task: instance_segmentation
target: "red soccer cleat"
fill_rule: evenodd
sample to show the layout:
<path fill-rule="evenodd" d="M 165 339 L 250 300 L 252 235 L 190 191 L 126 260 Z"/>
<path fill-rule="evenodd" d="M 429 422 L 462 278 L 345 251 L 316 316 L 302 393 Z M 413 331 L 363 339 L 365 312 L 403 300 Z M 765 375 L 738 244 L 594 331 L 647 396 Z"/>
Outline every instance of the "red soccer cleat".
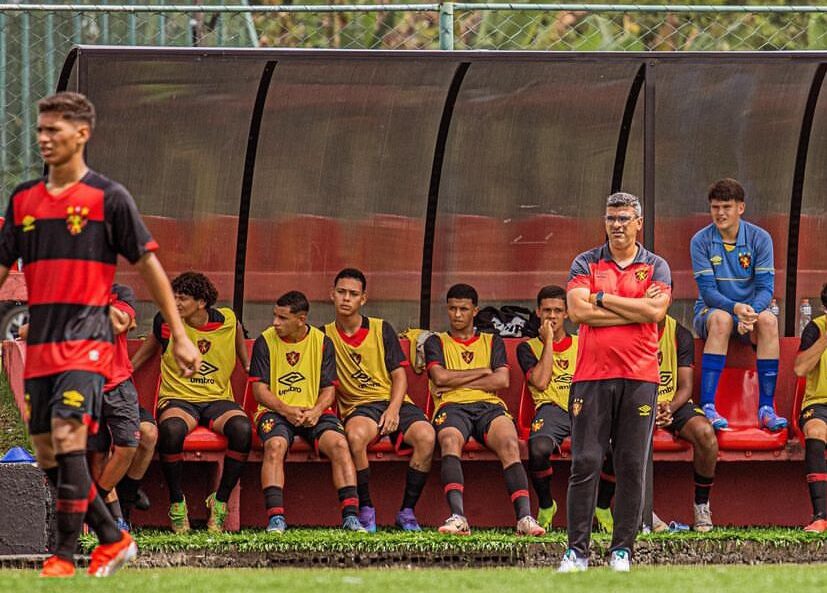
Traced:
<path fill-rule="evenodd" d="M 69 578 L 74 576 L 75 572 L 75 568 L 74 563 L 54 555 L 44 561 L 42 570 L 39 576 L 46 578 Z"/>
<path fill-rule="evenodd" d="M 819 518 L 814 520 L 808 525 L 804 529 L 805 532 L 814 533 L 824 533 L 827 529 L 827 520 Z"/>
<path fill-rule="evenodd" d="M 122 537 L 120 541 L 109 544 L 100 544 L 92 552 L 89 566 L 87 571 L 90 576 L 101 577 L 105 577 L 110 576 L 137 555 L 137 547 L 133 539 L 127 531 L 121 531 Z"/>

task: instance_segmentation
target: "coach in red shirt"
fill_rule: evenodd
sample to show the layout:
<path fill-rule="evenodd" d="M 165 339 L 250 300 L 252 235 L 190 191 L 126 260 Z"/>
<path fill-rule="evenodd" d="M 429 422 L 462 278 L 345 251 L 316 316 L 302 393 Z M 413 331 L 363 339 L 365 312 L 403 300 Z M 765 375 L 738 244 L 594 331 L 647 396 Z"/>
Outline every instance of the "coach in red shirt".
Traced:
<path fill-rule="evenodd" d="M 579 255 L 572 263 L 567 289 L 569 317 L 580 324 L 578 355 L 569 404 L 572 427 L 572 465 L 568 491 L 568 531 L 569 547 L 560 566 L 562 572 L 585 570 L 601 466 L 611 439 L 616 473 L 616 496 L 610 566 L 615 570 L 628 571 L 634 539 L 641 521 L 644 477 L 655 418 L 656 401 L 659 378 L 657 324 L 666 314 L 670 299 L 671 280 L 669 267 L 663 259 L 645 249 L 636 239 L 642 225 L 641 206 L 637 197 L 627 193 L 615 193 L 608 197 L 605 218 L 607 243 Z"/>

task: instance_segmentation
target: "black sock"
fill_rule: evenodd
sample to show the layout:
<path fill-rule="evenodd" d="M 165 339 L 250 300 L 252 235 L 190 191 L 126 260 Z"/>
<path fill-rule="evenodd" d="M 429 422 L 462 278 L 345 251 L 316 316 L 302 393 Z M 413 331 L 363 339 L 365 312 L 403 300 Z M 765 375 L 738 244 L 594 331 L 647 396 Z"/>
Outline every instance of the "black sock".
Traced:
<path fill-rule="evenodd" d="M 444 455 L 441 461 L 441 477 L 445 494 L 450 511 L 453 514 L 464 516 L 463 499 L 464 481 L 460 458 L 454 455 Z"/>
<path fill-rule="evenodd" d="M 283 488 L 276 486 L 270 486 L 263 489 L 266 510 L 268 518 L 277 515 L 284 515 Z"/>
<path fill-rule="evenodd" d="M 358 497 L 359 501 L 359 507 L 374 507 L 370 496 L 369 486 L 370 478 L 370 467 L 356 471 Z"/>
<path fill-rule="evenodd" d="M 184 498 L 181 484 L 183 469 L 183 444 L 188 432 L 188 428 L 186 422 L 180 418 L 173 417 L 165 420 L 160 423 L 158 428 L 159 432 L 158 449 L 161 464 L 161 468 L 168 486 L 170 503 L 182 502 Z"/>
<path fill-rule="evenodd" d="M 818 439 L 807 438 L 805 442 L 805 462 L 808 486 L 812 504 L 814 518 L 827 519 L 827 460 L 825 460 L 825 442 Z"/>
<path fill-rule="evenodd" d="M 238 482 L 246 462 L 248 453 L 241 453 L 231 450 L 227 450 L 224 460 L 224 465 L 220 482 L 216 495 L 216 500 L 223 502 L 227 502 L 233 489 Z"/>
<path fill-rule="evenodd" d="M 554 450 L 555 444 L 553 440 L 543 435 L 529 439 L 528 445 L 529 449 L 529 466 L 531 473 L 532 484 L 538 496 L 538 500 L 540 508 L 550 508 L 554 502 L 551 493 L 551 476 L 553 472 L 550 457 Z"/>
<path fill-rule="evenodd" d="M 57 542 L 55 550 L 55 554 L 63 559 L 74 562 L 74 556 L 77 546 L 77 541 L 82 529 L 84 518 L 88 508 L 88 497 L 91 481 L 86 462 L 85 452 L 78 451 L 70 453 L 56 455 L 59 471 L 57 486 L 56 512 L 57 516 Z"/>
<path fill-rule="evenodd" d="M 426 483 L 429 474 L 415 469 L 409 466 L 407 469 L 404 496 L 400 510 L 407 509 L 413 509 L 418 501 Z"/>
<path fill-rule="evenodd" d="M 105 503 L 112 517 L 116 520 L 120 519 L 122 520 L 124 519 L 120 503 L 118 499 L 113 500 L 115 501 Z"/>
<path fill-rule="evenodd" d="M 123 517 L 128 522 L 131 512 L 137 498 L 137 491 L 140 485 L 140 480 L 136 480 L 128 476 L 124 476 L 116 487 Z"/>
<path fill-rule="evenodd" d="M 525 470 L 521 462 L 515 462 L 504 469 L 505 481 L 518 520 L 530 514 L 530 507 L 528 487 L 528 481 Z"/>
<path fill-rule="evenodd" d="M 59 466 L 54 467 L 43 470 L 46 476 L 49 483 L 53 488 L 57 488 L 58 481 L 59 475 Z"/>
<path fill-rule="evenodd" d="M 600 479 L 598 489 L 597 501 L 596 506 L 604 509 L 609 508 L 615 493 L 615 476 L 604 471 L 601 471 Z"/>
<path fill-rule="evenodd" d="M 101 544 L 110 544 L 121 540 L 122 536 L 109 509 L 103 499 L 97 491 L 93 484 L 91 485 L 89 493 L 89 501 L 86 516 L 86 521 L 95 532 Z"/>
<path fill-rule="evenodd" d="M 169 489 L 169 497 L 170 503 L 182 502 L 184 497 L 181 485 L 183 469 L 182 454 L 165 454 L 161 453 L 161 468 Z"/>
<path fill-rule="evenodd" d="M 354 516 L 358 515 L 358 496 L 356 486 L 347 486 L 337 490 L 340 506 L 343 519 L 349 516 Z"/>
<path fill-rule="evenodd" d="M 549 461 L 548 468 L 541 470 L 533 470 L 531 476 L 532 484 L 538 497 L 538 503 L 540 508 L 550 508 L 553 504 L 553 498 L 551 494 L 551 477 L 553 470 Z"/>
<path fill-rule="evenodd" d="M 695 490 L 695 504 L 705 504 L 709 502 L 710 491 L 714 481 L 714 477 L 706 477 L 699 474 L 695 470 L 694 474 Z"/>

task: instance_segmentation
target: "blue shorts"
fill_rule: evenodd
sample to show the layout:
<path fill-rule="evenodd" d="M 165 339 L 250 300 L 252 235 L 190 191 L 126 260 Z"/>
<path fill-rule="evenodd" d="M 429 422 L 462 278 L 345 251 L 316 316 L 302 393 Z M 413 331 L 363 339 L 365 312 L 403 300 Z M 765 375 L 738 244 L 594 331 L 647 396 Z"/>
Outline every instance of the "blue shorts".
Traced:
<path fill-rule="evenodd" d="M 704 307 L 699 313 L 694 316 L 693 321 L 693 329 L 698 337 L 704 340 L 706 340 L 708 336 L 707 319 L 712 312 L 719 309 Z M 751 343 L 751 332 L 742 335 L 737 332 L 738 320 L 736 316 L 732 315 L 733 319 L 733 327 L 731 336 L 736 337 L 747 343 Z"/>

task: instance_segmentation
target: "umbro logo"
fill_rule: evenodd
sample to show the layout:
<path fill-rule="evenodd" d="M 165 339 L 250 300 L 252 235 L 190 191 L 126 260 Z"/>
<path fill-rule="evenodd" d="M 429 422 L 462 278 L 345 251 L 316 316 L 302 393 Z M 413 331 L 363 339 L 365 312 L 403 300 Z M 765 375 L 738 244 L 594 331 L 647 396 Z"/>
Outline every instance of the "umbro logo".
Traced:
<path fill-rule="evenodd" d="M 297 371 L 293 371 L 282 376 L 278 380 L 278 382 L 289 387 L 294 385 L 296 383 L 301 381 L 305 379 L 304 375 Z"/>
<path fill-rule="evenodd" d="M 199 368 L 199 372 L 202 376 L 206 376 L 216 372 L 219 370 L 216 366 L 206 361 L 202 361 L 201 365 Z"/>

